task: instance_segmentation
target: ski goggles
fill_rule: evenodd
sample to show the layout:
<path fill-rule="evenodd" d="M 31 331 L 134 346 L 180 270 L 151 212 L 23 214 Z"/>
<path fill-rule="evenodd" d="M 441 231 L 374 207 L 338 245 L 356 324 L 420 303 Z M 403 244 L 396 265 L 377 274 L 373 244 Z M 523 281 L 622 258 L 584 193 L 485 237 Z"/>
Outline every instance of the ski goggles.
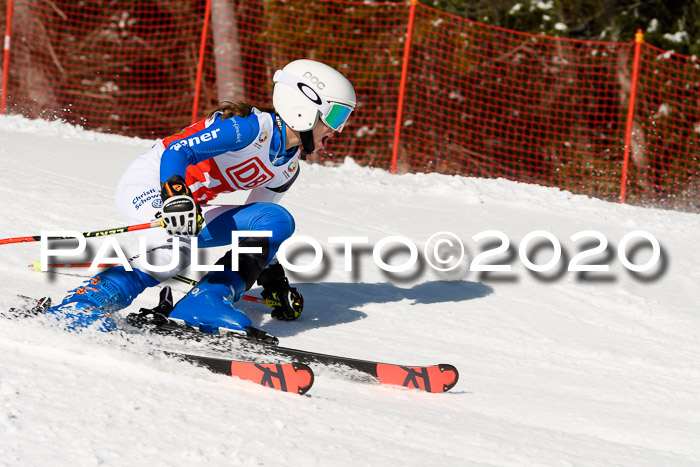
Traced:
<path fill-rule="evenodd" d="M 273 83 L 282 83 L 296 89 L 307 97 L 312 104 L 315 105 L 320 113 L 321 119 L 327 126 L 336 131 L 340 132 L 343 128 L 354 108 L 350 106 L 336 102 L 330 103 L 322 96 L 317 93 L 305 80 L 282 70 L 277 70 L 273 77 Z"/>
<path fill-rule="evenodd" d="M 321 118 L 324 123 L 332 129 L 340 132 L 343 128 L 353 110 L 354 109 L 344 104 L 336 103 L 330 103 L 330 109 L 327 115 L 321 114 Z"/>

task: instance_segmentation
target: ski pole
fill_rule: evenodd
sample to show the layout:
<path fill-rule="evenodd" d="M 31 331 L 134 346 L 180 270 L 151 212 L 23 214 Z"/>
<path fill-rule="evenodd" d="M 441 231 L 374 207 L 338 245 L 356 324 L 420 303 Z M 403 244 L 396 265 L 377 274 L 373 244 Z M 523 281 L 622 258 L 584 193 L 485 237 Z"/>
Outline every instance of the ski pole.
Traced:
<path fill-rule="evenodd" d="M 49 263 L 46 268 L 88 268 L 92 266 L 92 263 Z M 27 266 L 33 269 L 38 272 L 42 272 L 41 271 L 42 262 L 38 260 L 31 264 Z M 98 268 L 107 268 L 119 265 L 116 263 L 100 263 L 95 266 Z"/>
<path fill-rule="evenodd" d="M 248 295 L 243 295 L 242 300 L 263 304 L 271 308 L 276 306 L 280 306 L 279 302 L 274 300 L 261 298 Z M 46 266 L 49 268 L 83 268 L 90 267 L 92 263 L 51 263 Z M 180 275 L 175 275 L 173 279 L 187 284 L 194 287 L 199 281 Z M 41 262 L 37 260 L 32 265 L 28 265 L 28 267 L 33 269 L 38 272 L 41 272 Z M 116 266 L 116 263 L 101 263 L 96 266 L 99 268 L 106 268 Z"/>
<path fill-rule="evenodd" d="M 140 230 L 143 230 L 158 227 L 162 227 L 163 225 L 161 220 L 157 220 L 149 223 L 139 224 L 104 230 L 84 232 L 82 235 L 87 238 L 111 235 Z M 40 241 L 42 237 L 40 236 L 31 236 L 0 239 L 0 245 L 6 244 L 34 242 Z M 48 237 L 47 240 L 69 240 L 75 238 L 71 236 L 66 236 L 62 237 Z"/>
<path fill-rule="evenodd" d="M 261 298 L 248 295 L 243 295 L 241 300 L 258 303 L 264 304 L 271 308 L 276 306 L 280 306 L 279 302 L 274 300 Z M 192 286 L 196 286 L 199 281 L 192 279 L 180 275 L 176 275 L 172 278 L 174 279 Z"/>
<path fill-rule="evenodd" d="M 280 302 L 270 299 L 266 299 L 252 296 L 248 295 L 244 295 L 241 300 L 244 300 L 252 302 L 264 304 L 270 308 L 272 308 L 276 306 L 280 306 Z"/>

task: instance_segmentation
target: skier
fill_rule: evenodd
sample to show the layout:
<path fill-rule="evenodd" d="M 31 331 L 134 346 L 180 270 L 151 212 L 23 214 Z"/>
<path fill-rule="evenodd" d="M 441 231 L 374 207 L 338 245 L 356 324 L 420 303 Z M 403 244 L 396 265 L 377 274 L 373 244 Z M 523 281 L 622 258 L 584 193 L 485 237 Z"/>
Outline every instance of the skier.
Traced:
<path fill-rule="evenodd" d="M 69 327 L 84 327 L 95 324 L 105 331 L 116 327 L 108 315 L 126 307 L 145 289 L 171 278 L 190 264 L 192 243 L 195 238 L 199 248 L 231 245 L 233 231 L 270 231 L 271 237 L 249 235 L 239 240 L 239 248 L 255 248 L 262 253 L 239 253 L 237 267 L 233 269 L 231 249 L 214 264 L 220 270 L 208 272 L 190 292 L 176 304 L 169 317 L 208 333 L 239 332 L 255 337 L 265 333 L 254 328 L 249 318 L 233 304 L 256 283 L 263 287 L 262 296 L 280 302 L 271 312 L 274 319 L 296 320 L 303 311 L 303 297 L 297 289 L 290 286 L 282 267 L 274 258 L 281 243 L 292 235 L 295 225 L 292 215 L 277 203 L 299 176 L 299 160 L 324 147 L 335 134 L 341 132 L 357 101 L 353 86 L 341 73 L 322 63 L 310 60 L 295 60 L 276 72 L 273 78 L 273 108 L 256 108 L 246 102 L 224 103 L 202 120 L 159 142 L 131 164 L 121 178 L 116 193 L 117 206 L 129 223 L 143 223 L 161 217 L 165 228 L 142 231 L 147 243 L 147 255 L 130 259 L 131 272 L 119 265 L 105 270 L 70 292 L 60 305 L 50 308 L 47 313 L 65 321 Z M 219 194 L 238 190 L 250 190 L 245 205 L 208 205 Z"/>

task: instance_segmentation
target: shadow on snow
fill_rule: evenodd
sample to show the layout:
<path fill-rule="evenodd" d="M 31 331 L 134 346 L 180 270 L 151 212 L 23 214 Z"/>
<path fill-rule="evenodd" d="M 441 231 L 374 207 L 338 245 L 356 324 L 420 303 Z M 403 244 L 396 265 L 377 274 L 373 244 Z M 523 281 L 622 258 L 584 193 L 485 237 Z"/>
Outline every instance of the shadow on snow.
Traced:
<path fill-rule="evenodd" d="M 437 305 L 435 311 L 439 311 L 439 303 L 457 302 L 481 298 L 494 291 L 491 287 L 478 283 L 466 281 L 434 281 L 420 284 L 410 288 L 402 288 L 389 283 L 330 283 L 316 284 L 306 283 L 298 285 L 305 298 L 305 308 L 301 318 L 293 322 L 283 322 L 272 320 L 260 325 L 267 315 L 264 305 L 245 305 L 247 314 L 254 324 L 279 337 L 288 337 L 310 329 L 352 322 L 367 317 L 366 313 L 359 310 L 362 306 L 372 303 L 388 303 L 409 300 L 413 302 L 409 306 L 417 304 Z M 253 290 L 257 296 L 260 292 Z"/>

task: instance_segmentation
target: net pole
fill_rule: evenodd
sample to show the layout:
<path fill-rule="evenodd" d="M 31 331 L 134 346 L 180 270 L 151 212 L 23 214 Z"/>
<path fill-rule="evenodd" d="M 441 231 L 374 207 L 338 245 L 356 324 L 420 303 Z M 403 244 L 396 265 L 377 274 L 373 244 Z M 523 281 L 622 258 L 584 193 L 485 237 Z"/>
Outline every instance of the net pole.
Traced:
<path fill-rule="evenodd" d="M 210 20 L 211 0 L 206 0 L 204 18 L 201 37 L 195 84 L 191 121 L 193 123 L 199 120 L 199 116 L 198 111 L 200 94 L 202 77 L 204 60 L 209 21 Z"/>
<path fill-rule="evenodd" d="M 625 139 L 620 192 L 620 203 L 626 203 L 626 190 L 628 178 L 629 161 L 631 142 L 632 129 L 634 121 L 635 104 L 637 91 L 637 86 L 639 71 L 639 66 L 641 51 L 641 46 L 644 41 L 642 29 L 638 29 L 635 38 L 635 48 L 632 73 L 632 79 L 630 92 L 629 105 L 627 115 Z"/>
<path fill-rule="evenodd" d="M 391 165 L 391 173 L 395 175 L 396 171 L 401 129 L 401 124 L 403 116 L 403 108 L 407 75 L 408 71 L 408 66 L 415 15 L 416 6 L 419 0 L 411 0 L 410 5 L 406 37 L 405 40 L 401 75 L 399 88 L 397 110 L 397 114 L 395 126 Z"/>
<path fill-rule="evenodd" d="M 7 15 L 6 30 L 4 38 L 3 58 L 2 77 L 2 83 L 0 87 L 1 94 L 0 103 L 0 114 L 5 114 L 6 110 L 6 105 L 8 85 L 9 75 L 9 63 L 11 39 L 11 26 L 12 22 L 13 0 L 8 0 L 7 5 Z"/>

